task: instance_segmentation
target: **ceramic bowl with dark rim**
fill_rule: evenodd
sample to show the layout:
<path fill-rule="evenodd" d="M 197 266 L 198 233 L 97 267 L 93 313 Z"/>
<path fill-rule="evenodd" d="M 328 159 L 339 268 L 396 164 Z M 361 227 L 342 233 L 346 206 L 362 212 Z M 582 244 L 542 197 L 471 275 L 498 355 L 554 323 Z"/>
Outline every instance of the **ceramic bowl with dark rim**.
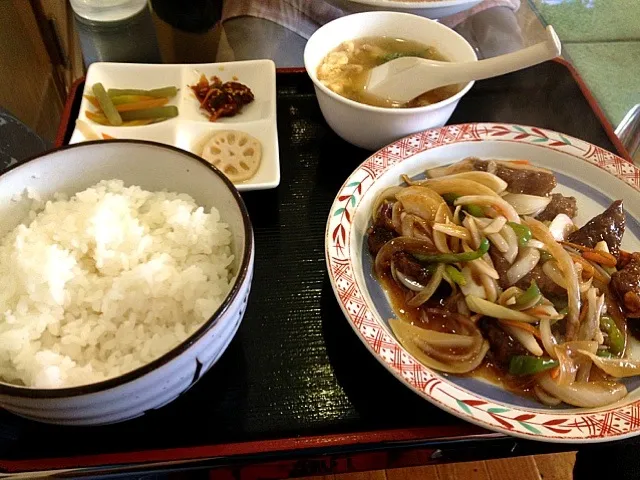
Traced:
<path fill-rule="evenodd" d="M 367 247 L 366 231 L 370 224 L 373 204 L 379 193 L 391 186 L 400 185 L 400 174 L 421 178 L 426 169 L 453 163 L 467 157 L 502 159 L 526 159 L 537 165 L 554 171 L 558 182 L 557 192 L 576 197 L 578 206 L 577 224 L 582 225 L 609 206 L 613 200 L 623 199 L 626 216 L 626 230 L 622 246 L 627 251 L 640 251 L 640 170 L 631 163 L 599 147 L 569 136 L 540 128 L 508 124 L 481 123 L 449 126 L 418 133 L 399 140 L 376 152 L 357 168 L 340 189 L 329 214 L 325 240 L 325 255 L 331 283 L 337 299 L 350 325 L 369 350 L 398 380 L 435 405 L 463 419 L 489 429 L 521 437 L 543 441 L 581 443 L 611 441 L 638 435 L 640 431 L 640 376 L 623 379 L 629 394 L 616 403 L 600 408 L 548 407 L 530 398 L 507 391 L 496 384 L 476 377 L 445 374 L 426 367 L 402 347 L 389 327 L 388 319 L 395 316 L 385 292 L 373 274 L 373 261 Z M 631 337 L 630 357 L 640 359 L 640 343 Z"/>
<path fill-rule="evenodd" d="M 306 71 L 313 82 L 316 95 L 323 116 L 327 123 L 341 138 L 354 145 L 370 150 L 374 150 L 411 133 L 444 125 L 452 114 L 461 98 L 470 90 L 474 82 L 463 84 L 457 93 L 439 102 L 424 106 L 408 108 L 388 108 L 363 104 L 337 94 L 318 79 L 317 72 L 327 54 L 343 42 L 366 37 L 388 37 L 410 40 L 434 47 L 449 61 L 460 62 L 477 62 L 477 56 L 472 46 L 457 32 L 435 21 L 412 14 L 382 11 L 373 11 L 345 16 L 328 23 L 320 28 L 309 38 L 304 51 L 304 63 Z"/>
<path fill-rule="evenodd" d="M 237 190 L 223 174 L 199 157 L 176 148 L 151 142 L 131 140 L 114 140 L 83 143 L 54 150 L 13 166 L 0 175 L 0 236 L 4 235 L 26 218 L 30 202 L 16 202 L 15 198 L 23 194 L 26 187 L 31 187 L 46 200 L 58 191 L 72 195 L 103 180 L 120 179 L 127 185 L 137 185 L 148 191 L 166 190 L 189 194 L 201 207 L 218 209 L 222 221 L 228 224 L 232 235 L 234 281 L 230 292 L 212 317 L 181 343 L 150 363 L 117 377 L 86 385 L 59 389 L 41 389 L 22 387 L 0 382 L 0 406 L 19 415 L 43 422 L 73 425 L 93 425 L 119 422 L 136 417 L 167 404 L 186 391 L 219 359 L 233 338 L 244 315 L 252 280 L 254 256 L 253 232 L 247 210 Z"/>

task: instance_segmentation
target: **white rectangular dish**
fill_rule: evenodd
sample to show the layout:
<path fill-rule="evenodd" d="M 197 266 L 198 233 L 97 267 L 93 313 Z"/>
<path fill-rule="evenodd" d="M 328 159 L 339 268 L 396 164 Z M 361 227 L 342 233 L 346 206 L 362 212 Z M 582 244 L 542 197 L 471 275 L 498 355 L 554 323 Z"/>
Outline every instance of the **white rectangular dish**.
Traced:
<path fill-rule="evenodd" d="M 206 139 L 221 130 L 236 130 L 247 133 L 259 140 L 262 145 L 262 159 L 258 170 L 251 178 L 234 184 L 241 191 L 268 189 L 279 185 L 280 175 L 276 112 L 275 64 L 270 60 L 255 60 L 221 63 L 199 64 L 139 64 L 102 62 L 94 63 L 88 68 L 79 117 L 93 128 L 98 135 L 106 134 L 117 139 L 132 139 L 147 140 L 172 145 L 199 155 Z M 88 119 L 85 112 L 96 110 L 84 95 L 92 95 L 92 86 L 100 81 L 105 88 L 150 89 L 176 85 L 179 93 L 167 103 L 179 108 L 178 116 L 161 122 L 143 126 L 107 126 L 96 123 Z M 254 101 L 244 106 L 238 114 L 232 117 L 223 117 L 214 122 L 210 122 L 206 113 L 200 110 L 199 102 L 189 85 L 195 85 L 203 73 L 208 79 L 215 75 L 223 81 L 237 81 L 249 87 L 254 95 Z M 77 143 L 87 140 L 76 126 L 69 143 Z"/>

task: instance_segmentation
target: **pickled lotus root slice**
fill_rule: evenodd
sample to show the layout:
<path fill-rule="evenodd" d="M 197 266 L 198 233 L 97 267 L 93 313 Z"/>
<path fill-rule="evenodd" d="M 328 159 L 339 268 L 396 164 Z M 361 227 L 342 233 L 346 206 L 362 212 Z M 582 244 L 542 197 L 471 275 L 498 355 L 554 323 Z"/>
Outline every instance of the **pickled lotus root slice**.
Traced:
<path fill-rule="evenodd" d="M 242 131 L 230 130 L 216 132 L 205 145 L 202 153 L 202 157 L 218 168 L 233 182 L 238 182 L 246 180 L 252 177 L 257 171 L 260 165 L 262 153 L 261 143 L 254 137 Z"/>

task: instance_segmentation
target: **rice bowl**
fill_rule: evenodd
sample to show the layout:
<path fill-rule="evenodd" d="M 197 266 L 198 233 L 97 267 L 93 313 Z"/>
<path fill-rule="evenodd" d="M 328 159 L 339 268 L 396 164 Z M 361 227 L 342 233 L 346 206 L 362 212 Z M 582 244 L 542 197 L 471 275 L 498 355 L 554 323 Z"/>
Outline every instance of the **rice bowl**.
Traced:
<path fill-rule="evenodd" d="M 28 225 L 21 224 L 0 241 L 0 378 L 11 383 L 38 388 L 58 388 L 92 383 L 114 377 L 150 362 L 181 342 L 215 312 L 231 288 L 231 233 L 213 206 L 207 214 L 190 196 L 171 192 L 149 192 L 135 186 L 126 187 L 120 179 L 101 182 L 69 198 L 59 194 L 45 205 L 34 193 L 30 194 L 33 205 L 28 218 Z"/>
<path fill-rule="evenodd" d="M 134 274 L 133 283 L 121 284 L 119 289 L 102 289 L 84 286 L 76 291 L 75 286 L 92 275 L 81 275 L 65 282 L 62 294 L 46 285 L 41 273 L 47 269 L 38 266 L 40 288 L 30 287 L 49 299 L 45 311 L 62 299 L 65 308 L 84 291 L 83 301 L 103 314 L 113 308 L 109 322 L 95 323 L 80 335 L 63 321 L 52 322 L 71 335 L 69 345 L 82 344 L 80 351 L 89 352 L 94 376 L 71 372 L 74 368 L 52 369 L 53 375 L 43 374 L 39 386 L 26 386 L 34 377 L 25 376 L 25 380 L 0 378 L 0 405 L 10 411 L 35 420 L 68 425 L 92 425 L 119 422 L 165 405 L 187 390 L 216 363 L 235 335 L 243 318 L 251 285 L 254 256 L 253 233 L 246 208 L 235 187 L 216 169 L 198 157 L 177 148 L 144 141 L 119 140 L 108 142 L 88 142 L 51 151 L 10 168 L 0 175 L 0 245 L 16 229 L 27 229 L 35 217 L 31 210 L 43 207 L 37 198 L 18 202 L 27 186 L 33 198 L 40 195 L 45 202 L 66 201 L 101 182 L 106 194 L 107 187 L 150 198 L 154 195 L 172 196 L 168 192 L 182 192 L 162 201 L 168 207 L 176 200 L 196 219 L 188 248 L 170 237 L 176 232 L 162 232 L 164 249 L 171 251 L 158 254 L 155 248 L 144 247 L 141 264 L 126 255 L 116 262 L 103 254 L 104 268 L 131 263 L 125 273 L 131 281 L 131 271 L 163 257 L 166 261 L 160 269 L 160 280 L 151 287 Z M 170 304 L 180 311 L 182 327 L 175 324 L 163 331 L 167 336 L 164 342 L 155 342 L 147 337 L 151 328 L 138 318 L 135 332 L 149 341 L 141 343 L 136 336 L 129 344 L 136 354 L 125 348 L 107 342 L 115 340 L 114 328 L 126 337 L 130 336 L 129 318 L 115 319 L 116 311 L 121 312 L 128 297 L 130 306 L 136 298 L 135 310 L 153 318 L 159 304 Z M 226 240 L 217 243 L 209 239 L 218 266 L 203 268 L 202 253 L 189 254 L 189 248 L 207 244 L 201 240 L 214 226 Z M 190 281 L 182 291 L 182 297 L 175 292 L 181 287 L 168 272 L 165 265 L 182 265 L 182 279 Z M 79 367 L 86 366 L 78 355 L 77 346 L 59 345 L 49 350 L 55 353 L 72 354 Z M 222 272 L 208 287 L 194 279 L 204 271 L 209 276 L 213 271 Z M 44 384 L 63 372 L 72 374 L 57 387 L 47 388 Z M 88 268 L 79 252 L 71 272 L 82 267 L 95 276 L 95 267 Z M 33 348 L 49 347 L 52 333 L 46 330 L 44 341 L 34 340 Z M 57 219 L 55 231 L 56 241 L 64 241 L 63 224 Z M 106 277 L 122 282 L 115 267 Z M 125 297 L 99 302 L 110 292 Z M 138 249 L 138 233 L 134 227 L 130 232 Z M 181 213 L 173 216 L 176 224 L 188 217 Z M 75 248 L 81 253 L 84 240 L 77 238 Z M 55 267 L 52 278 L 63 279 Z M 7 353 L 3 350 L 2 363 L 6 368 Z M 94 332 L 108 326 L 106 335 Z M 102 181 L 119 178 L 126 187 L 117 182 Z M 106 211 L 109 215 L 118 211 L 111 206 Z M 87 247 L 87 255 L 99 258 Z M 0 302 L 14 296 L 5 293 Z M 187 323 L 182 308 L 191 316 Z M 108 235 L 114 234 L 114 229 L 106 228 Z M 201 272 L 196 271 L 191 264 L 197 264 Z M 8 330 L 3 326 L 0 336 Z"/>

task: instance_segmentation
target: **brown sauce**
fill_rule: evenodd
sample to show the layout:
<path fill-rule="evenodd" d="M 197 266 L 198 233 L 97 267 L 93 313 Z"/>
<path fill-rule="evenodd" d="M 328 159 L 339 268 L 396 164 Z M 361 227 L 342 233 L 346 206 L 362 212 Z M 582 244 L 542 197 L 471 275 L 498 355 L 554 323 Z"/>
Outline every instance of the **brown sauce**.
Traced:
<path fill-rule="evenodd" d="M 407 305 L 408 295 L 407 290 L 397 284 L 390 275 L 385 274 L 379 279 L 395 313 L 399 318 L 412 324 L 424 328 L 444 332 L 454 332 L 452 326 L 447 324 L 445 316 L 432 317 L 422 314 L 422 307 L 414 307 Z M 479 378 L 514 394 L 529 398 L 536 399 L 533 389 L 535 382 L 534 378 L 530 376 L 521 377 L 511 375 L 493 363 L 489 352 L 481 365 L 472 372 L 460 376 Z M 444 299 L 428 301 L 427 307 L 444 309 Z M 452 349 L 451 353 L 456 353 Z"/>

